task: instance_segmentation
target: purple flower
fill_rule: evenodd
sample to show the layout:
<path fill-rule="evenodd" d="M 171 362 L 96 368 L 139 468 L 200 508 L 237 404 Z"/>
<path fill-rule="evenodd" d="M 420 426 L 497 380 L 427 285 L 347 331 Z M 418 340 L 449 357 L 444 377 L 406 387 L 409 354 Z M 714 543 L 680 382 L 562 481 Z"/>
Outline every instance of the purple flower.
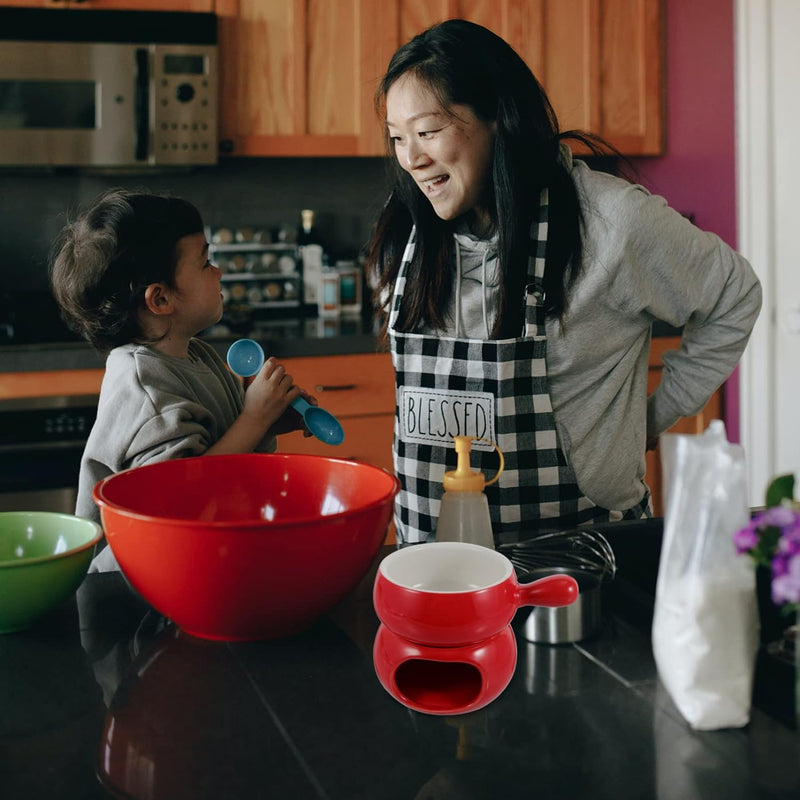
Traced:
<path fill-rule="evenodd" d="M 771 593 L 774 604 L 781 605 L 788 603 L 800 603 L 800 553 L 788 559 L 774 559 L 773 564 L 773 577 L 771 585 Z M 777 574 L 774 569 L 777 561 L 781 561 L 781 573 Z"/>
<path fill-rule="evenodd" d="M 800 553 L 800 533 L 792 531 L 788 532 L 784 532 L 778 542 L 776 552 L 784 556 L 789 556 Z"/>
<path fill-rule="evenodd" d="M 785 557 L 781 554 L 777 554 L 771 561 L 771 570 L 773 578 L 782 576 L 788 573 L 790 558 Z"/>
<path fill-rule="evenodd" d="M 734 541 L 738 554 L 744 553 L 757 546 L 759 540 L 759 536 L 752 523 L 751 525 L 741 529 L 734 534 Z"/>
<path fill-rule="evenodd" d="M 791 604 L 797 607 L 800 613 L 800 502 L 793 499 L 790 491 L 794 485 L 793 476 L 787 475 L 775 479 L 767 491 L 767 497 L 782 497 L 779 503 L 752 516 L 748 525 L 734 533 L 733 540 L 737 553 L 749 555 L 756 565 L 771 567 L 771 591 L 773 602 L 780 606 Z"/>
<path fill-rule="evenodd" d="M 798 513 L 788 506 L 778 505 L 770 508 L 756 515 L 753 520 L 757 527 L 775 526 L 774 527 L 784 528 L 798 524 Z"/>

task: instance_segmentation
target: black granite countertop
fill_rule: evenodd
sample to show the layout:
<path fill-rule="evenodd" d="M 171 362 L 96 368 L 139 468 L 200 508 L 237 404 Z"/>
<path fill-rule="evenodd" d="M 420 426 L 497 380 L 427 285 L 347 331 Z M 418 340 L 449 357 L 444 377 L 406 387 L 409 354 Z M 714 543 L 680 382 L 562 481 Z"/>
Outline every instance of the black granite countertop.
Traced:
<path fill-rule="evenodd" d="M 267 354 L 281 358 L 374 353 L 380 351 L 372 322 L 360 319 L 325 319 L 313 317 L 286 321 L 281 325 L 238 329 L 223 328 L 203 334 L 203 338 L 211 342 L 223 359 L 231 342 L 244 336 L 258 340 Z M 89 344 L 74 342 L 49 342 L 0 346 L 0 372 L 20 372 L 103 368 L 104 361 Z"/>
<path fill-rule="evenodd" d="M 0 637 L 0 769 L 4 799 L 131 797 L 176 800 L 275 798 L 347 800 L 466 800 L 508 798 L 705 800 L 800 797 L 800 735 L 756 707 L 746 728 L 700 733 L 689 728 L 659 682 L 651 651 L 646 603 L 631 615 L 633 595 L 624 591 L 608 594 L 600 635 L 581 643 L 555 646 L 527 642 L 517 628 L 518 660 L 510 685 L 492 704 L 470 714 L 447 717 L 411 712 L 382 689 L 375 674 L 370 651 L 377 624 L 371 601 L 372 572 L 343 603 L 306 633 L 289 639 L 235 644 L 197 640 L 177 630 L 131 593 L 118 574 L 90 574 L 74 598 L 27 632 Z M 636 577 L 624 548 L 616 583 Z M 647 571 L 653 552 L 647 545 L 636 562 Z M 649 578 L 634 581 L 646 596 Z"/>

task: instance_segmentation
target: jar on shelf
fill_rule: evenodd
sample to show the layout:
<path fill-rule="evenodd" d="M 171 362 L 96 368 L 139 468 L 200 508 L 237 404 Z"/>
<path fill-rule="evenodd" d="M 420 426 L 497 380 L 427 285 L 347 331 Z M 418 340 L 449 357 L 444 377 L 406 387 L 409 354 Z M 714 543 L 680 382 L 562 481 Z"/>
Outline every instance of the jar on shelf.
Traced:
<path fill-rule="evenodd" d="M 273 252 L 265 252 L 260 255 L 261 267 L 261 271 L 266 273 L 275 272 L 278 267 L 278 255 Z"/>
<path fill-rule="evenodd" d="M 339 274 L 337 270 L 332 268 L 324 268 L 321 272 L 319 282 L 318 305 L 319 315 L 322 317 L 337 317 L 341 314 L 340 295 Z"/>
<path fill-rule="evenodd" d="M 362 309 L 362 276 L 361 269 L 352 261 L 337 261 L 336 268 L 339 274 L 339 285 L 341 314 L 345 316 L 359 316 Z"/>
<path fill-rule="evenodd" d="M 270 281 L 264 284 L 263 283 L 262 292 L 263 298 L 268 301 L 276 301 L 281 299 L 282 291 L 280 283 L 276 281 Z"/>

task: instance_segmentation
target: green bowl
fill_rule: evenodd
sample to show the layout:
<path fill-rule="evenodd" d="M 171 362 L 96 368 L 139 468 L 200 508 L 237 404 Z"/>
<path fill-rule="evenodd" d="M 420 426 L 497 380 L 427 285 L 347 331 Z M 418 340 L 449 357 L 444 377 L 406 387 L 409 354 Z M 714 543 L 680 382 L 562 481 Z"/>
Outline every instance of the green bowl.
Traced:
<path fill-rule="evenodd" d="M 102 528 L 95 522 L 66 514 L 38 511 L 0 512 L 0 634 L 26 629 L 38 618 L 55 607 L 76 591 L 86 575 L 96 543 L 102 538 Z"/>

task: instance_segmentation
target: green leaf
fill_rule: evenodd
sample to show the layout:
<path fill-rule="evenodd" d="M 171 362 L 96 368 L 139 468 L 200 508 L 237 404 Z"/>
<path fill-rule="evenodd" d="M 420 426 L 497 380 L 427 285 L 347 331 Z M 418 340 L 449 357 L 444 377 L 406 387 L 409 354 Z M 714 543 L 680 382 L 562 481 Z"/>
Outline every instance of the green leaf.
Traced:
<path fill-rule="evenodd" d="M 795 479 L 793 474 L 784 474 L 773 479 L 768 487 L 766 494 L 766 505 L 768 508 L 773 506 L 780 505 L 783 499 L 793 500 L 794 496 L 794 485 Z"/>

